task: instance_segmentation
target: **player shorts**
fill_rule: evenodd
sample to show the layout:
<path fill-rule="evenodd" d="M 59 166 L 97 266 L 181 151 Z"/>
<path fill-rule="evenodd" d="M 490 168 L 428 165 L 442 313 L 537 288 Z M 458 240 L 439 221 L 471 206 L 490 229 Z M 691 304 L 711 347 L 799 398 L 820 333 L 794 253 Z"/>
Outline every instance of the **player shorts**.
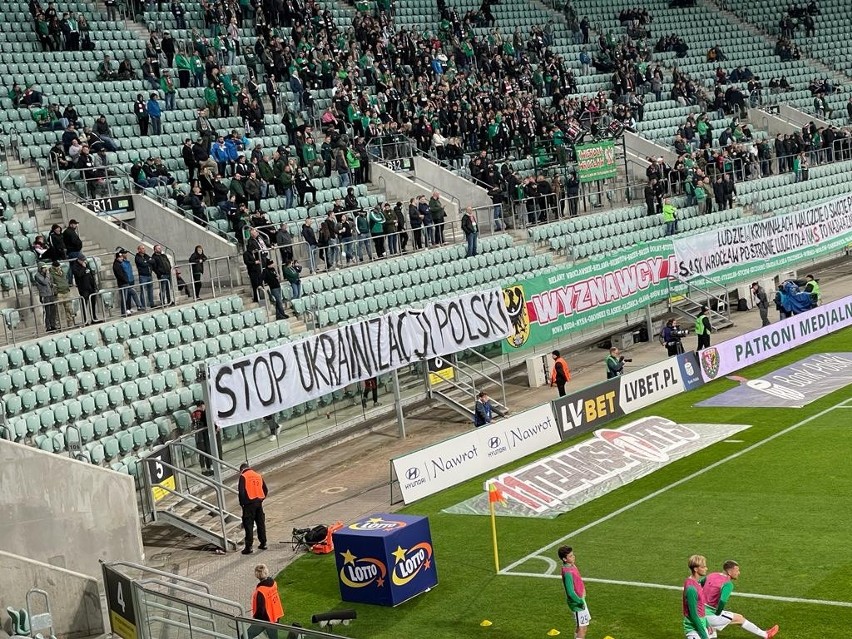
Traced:
<path fill-rule="evenodd" d="M 574 612 L 575 621 L 577 627 L 586 627 L 590 625 L 591 617 L 588 607 L 580 611 Z"/>
<path fill-rule="evenodd" d="M 733 621 L 733 613 L 732 613 L 724 609 L 720 615 L 707 615 L 706 619 L 708 627 L 710 627 L 718 630 L 722 630 Z"/>
<path fill-rule="evenodd" d="M 690 631 L 685 634 L 685 639 L 702 639 L 697 631 Z"/>

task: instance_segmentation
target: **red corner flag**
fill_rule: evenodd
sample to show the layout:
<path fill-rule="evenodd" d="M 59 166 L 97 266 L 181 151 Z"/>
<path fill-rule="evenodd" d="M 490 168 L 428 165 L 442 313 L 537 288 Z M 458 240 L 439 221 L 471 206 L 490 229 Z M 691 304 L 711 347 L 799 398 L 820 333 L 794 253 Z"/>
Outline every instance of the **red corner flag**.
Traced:
<path fill-rule="evenodd" d="M 493 482 L 487 485 L 491 522 L 492 538 L 495 569 L 498 574 L 500 571 L 496 528 L 495 503 L 506 504 L 505 499 L 502 493 Z"/>
<path fill-rule="evenodd" d="M 489 499 L 489 503 L 494 503 L 498 502 L 504 504 L 506 500 L 503 494 L 495 484 L 490 484 L 488 492 Z"/>

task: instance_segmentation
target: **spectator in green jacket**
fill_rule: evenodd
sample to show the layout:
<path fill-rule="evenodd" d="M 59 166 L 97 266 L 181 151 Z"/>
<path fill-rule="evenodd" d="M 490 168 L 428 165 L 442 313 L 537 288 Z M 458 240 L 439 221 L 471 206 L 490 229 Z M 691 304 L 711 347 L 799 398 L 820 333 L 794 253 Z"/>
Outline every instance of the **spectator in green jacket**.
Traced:
<path fill-rule="evenodd" d="M 376 252 L 376 257 L 382 258 L 385 252 L 384 239 L 384 229 L 385 217 L 381 209 L 377 206 L 370 210 L 367 216 L 368 225 L 374 244 Z"/>

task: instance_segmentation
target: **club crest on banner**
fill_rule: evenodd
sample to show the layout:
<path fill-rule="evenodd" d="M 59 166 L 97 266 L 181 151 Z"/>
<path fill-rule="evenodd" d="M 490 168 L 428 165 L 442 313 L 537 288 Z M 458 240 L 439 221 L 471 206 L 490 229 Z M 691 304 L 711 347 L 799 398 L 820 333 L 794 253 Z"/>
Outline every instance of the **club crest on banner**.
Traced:
<path fill-rule="evenodd" d="M 702 350 L 700 353 L 701 366 L 707 377 L 714 379 L 718 374 L 720 367 L 720 357 L 716 347 L 712 347 Z"/>
<path fill-rule="evenodd" d="M 530 319 L 523 285 L 517 284 L 503 290 L 504 301 L 512 326 L 512 333 L 507 339 L 507 343 L 514 348 L 519 348 L 524 345 L 529 338 L 530 334 Z"/>

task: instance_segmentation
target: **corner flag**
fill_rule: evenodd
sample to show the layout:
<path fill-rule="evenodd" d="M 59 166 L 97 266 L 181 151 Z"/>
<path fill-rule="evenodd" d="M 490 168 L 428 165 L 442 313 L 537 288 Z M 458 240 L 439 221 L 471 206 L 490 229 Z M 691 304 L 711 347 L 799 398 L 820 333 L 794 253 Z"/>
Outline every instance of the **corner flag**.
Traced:
<path fill-rule="evenodd" d="M 497 539 L 496 524 L 495 503 L 506 504 L 505 499 L 502 493 L 496 485 L 492 483 L 487 485 L 488 494 L 491 519 L 492 539 L 495 567 L 496 573 L 500 571 Z"/>

